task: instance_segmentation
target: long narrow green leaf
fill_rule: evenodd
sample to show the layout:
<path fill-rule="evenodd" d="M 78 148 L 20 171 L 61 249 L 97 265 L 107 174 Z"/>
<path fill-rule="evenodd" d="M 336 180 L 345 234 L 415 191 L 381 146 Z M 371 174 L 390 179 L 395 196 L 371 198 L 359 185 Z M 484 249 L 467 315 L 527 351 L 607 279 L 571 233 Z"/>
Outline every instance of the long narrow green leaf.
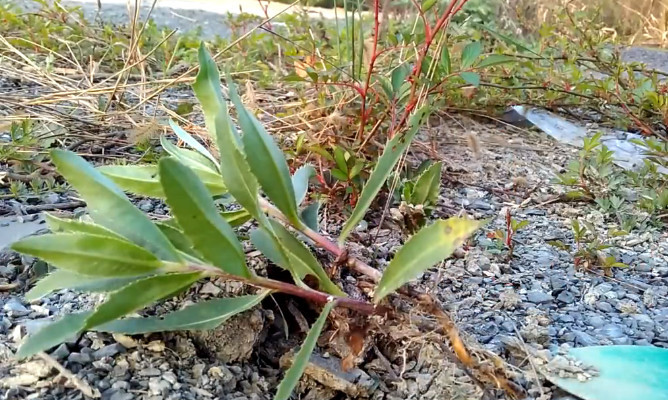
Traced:
<path fill-rule="evenodd" d="M 187 237 L 193 244 L 194 249 L 209 261 L 223 270 L 233 275 L 247 277 L 252 276 L 245 263 L 245 255 L 233 229 L 220 215 L 218 210 L 205 187 L 191 170 L 173 158 L 162 158 L 159 163 L 160 178 L 167 197 L 167 201 L 175 218 Z"/>
<path fill-rule="evenodd" d="M 389 175 L 399 159 L 402 153 L 407 149 L 424 120 L 429 114 L 430 110 L 428 106 L 424 106 L 414 113 L 411 117 L 408 131 L 403 135 L 397 135 L 388 142 L 376 166 L 370 176 L 361 193 L 359 200 L 350 217 L 344 226 L 338 240 L 342 243 L 362 219 L 376 196 L 383 186 Z"/>
<path fill-rule="evenodd" d="M 97 170 L 101 172 L 106 176 L 110 178 L 123 190 L 135 194 L 150 197 L 162 198 L 164 195 L 158 179 L 157 165 L 106 165 L 97 167 Z"/>
<path fill-rule="evenodd" d="M 374 294 L 374 302 L 378 302 L 410 280 L 416 277 L 427 269 L 449 257 L 456 249 L 460 245 L 480 226 L 479 222 L 461 218 L 451 218 L 447 220 L 440 220 L 422 229 L 408 240 L 398 251 L 384 272 Z"/>
<path fill-rule="evenodd" d="M 170 142 L 165 136 L 161 136 L 160 141 L 162 147 L 167 153 L 195 171 L 220 178 L 218 172 L 217 166 L 211 162 L 208 158 L 195 151 L 177 147 L 177 146 Z"/>
<path fill-rule="evenodd" d="M 245 108 L 241 99 L 236 90 L 234 82 L 228 77 L 228 87 L 231 99 L 237 110 L 239 124 L 243 133 L 241 138 L 250 168 L 268 197 L 285 215 L 293 224 L 300 224 L 295 201 L 295 194 L 286 160 L 283 153 L 259 121 Z"/>
<path fill-rule="evenodd" d="M 154 276 L 133 282 L 119 290 L 110 294 L 107 300 L 99 306 L 86 320 L 84 329 L 88 329 L 114 320 L 132 312 L 139 310 L 156 301 L 190 286 L 203 276 L 198 272 L 193 273 L 181 273 L 161 275 Z"/>
<path fill-rule="evenodd" d="M 152 253 L 130 242 L 120 240 L 107 236 L 103 236 L 81 233 L 58 233 L 29 237 L 16 242 L 12 246 L 13 250 L 38 257 L 60 268 L 84 275 L 104 277 L 136 276 L 154 271 L 164 265 Z"/>
<path fill-rule="evenodd" d="M 123 190 L 135 194 L 149 197 L 164 198 L 164 192 L 160 183 L 158 169 L 157 165 L 109 165 L 97 167 L 97 169 L 110 178 Z M 204 183 L 211 195 L 219 195 L 227 192 L 222 179 L 218 173 L 211 170 L 195 169 L 193 170 Z"/>
<path fill-rule="evenodd" d="M 317 342 L 328 316 L 335 304 L 334 302 L 329 302 L 324 307 L 320 315 L 309 331 L 305 340 L 297 354 L 296 354 L 292 363 L 278 387 L 274 400 L 288 400 L 299 381 L 306 367 Z"/>
<path fill-rule="evenodd" d="M 61 150 L 52 150 L 51 157 L 58 170 L 79 193 L 87 203 L 89 212 L 95 222 L 128 239 L 138 245 L 151 251 L 160 258 L 166 261 L 179 262 L 181 258 L 168 240 L 143 212 L 136 208 L 119 188 L 107 177 L 87 163 L 84 159 L 72 152 Z"/>
<path fill-rule="evenodd" d="M 170 118 L 169 122 L 170 126 L 179 139 L 210 160 L 218 169 L 219 163 L 211 153 L 208 149 L 207 149 L 198 141 L 179 126 L 172 120 Z"/>
<path fill-rule="evenodd" d="M 17 358 L 21 359 L 49 349 L 75 336 L 83 330 L 86 319 L 90 314 L 90 312 L 81 312 L 83 313 L 68 314 L 53 322 L 43 327 L 34 334 L 27 337 L 20 346 L 16 354 Z"/>
<path fill-rule="evenodd" d="M 164 223 L 157 223 L 158 228 L 161 230 L 174 246 L 178 250 L 191 256 L 197 258 L 201 258 L 201 255 L 197 254 L 193 247 L 192 241 L 180 230 L 178 224 L 174 223 L 175 226 Z"/>
<path fill-rule="evenodd" d="M 95 330 L 100 331 L 133 335 L 154 332 L 193 330 L 205 330 L 214 329 L 231 317 L 252 308 L 261 302 L 269 292 L 263 292 L 257 295 L 251 295 L 232 298 L 223 298 L 200 302 L 161 316 L 143 318 L 139 317 L 125 318 L 98 326 Z"/>
<path fill-rule="evenodd" d="M 38 299 L 52 292 L 64 289 L 70 289 L 85 292 L 109 292 L 117 290 L 138 278 L 136 276 L 120 278 L 101 278 L 77 274 L 63 269 L 57 269 L 38 281 L 34 287 L 25 294 L 25 300 L 30 301 Z"/>
<path fill-rule="evenodd" d="M 202 45 L 198 52 L 200 69 L 195 82 L 192 87 L 198 99 L 202 105 L 208 130 L 215 138 L 220 155 L 220 172 L 229 192 L 241 206 L 247 210 L 254 217 L 259 219 L 263 215 L 260 210 L 257 199 L 259 188 L 257 180 L 253 175 L 246 159 L 240 148 L 240 140 L 229 116 L 227 106 L 222 96 L 222 92 L 220 88 L 220 79 L 217 67 L 210 55 Z"/>
<path fill-rule="evenodd" d="M 335 284 L 331 281 L 319 262 L 309 249 L 292 234 L 282 225 L 278 221 L 271 220 L 273 230 L 286 251 L 290 260 L 290 264 L 287 269 L 299 276 L 300 280 L 304 279 L 306 275 L 311 275 L 316 277 L 319 281 L 319 289 L 328 293 L 340 296 L 345 296 L 345 293 Z"/>
<path fill-rule="evenodd" d="M 70 219 L 60 218 L 46 212 L 45 217 L 48 228 L 54 233 L 62 232 L 69 233 L 86 233 L 101 236 L 106 236 L 125 241 L 125 238 L 110 230 L 102 226 L 87 222 L 75 219 Z"/>
<path fill-rule="evenodd" d="M 315 169 L 309 164 L 305 164 L 298 168 L 292 176 L 292 185 L 295 192 L 295 196 L 296 204 L 299 205 L 303 202 L 306 196 L 308 189 L 308 185 L 310 178 L 315 175 Z"/>
<path fill-rule="evenodd" d="M 200 68 L 195 81 L 192 87 L 202 107 L 208 132 L 215 132 L 217 124 L 215 117 L 228 116 L 227 107 L 222 94 L 220 78 L 217 65 L 206 49 L 202 41 L 198 50 L 198 57 Z M 221 165 L 226 163 L 225 159 L 221 158 Z"/>

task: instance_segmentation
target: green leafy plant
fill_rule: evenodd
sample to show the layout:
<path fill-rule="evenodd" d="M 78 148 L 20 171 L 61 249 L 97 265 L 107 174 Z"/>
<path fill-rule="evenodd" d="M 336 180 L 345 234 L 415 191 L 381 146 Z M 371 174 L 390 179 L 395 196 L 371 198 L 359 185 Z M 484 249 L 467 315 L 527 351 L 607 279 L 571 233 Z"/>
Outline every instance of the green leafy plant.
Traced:
<path fill-rule="evenodd" d="M 571 223 L 571 225 L 574 237 L 575 247 L 573 254 L 575 268 L 586 271 L 601 268 L 606 276 L 610 276 L 612 273 L 611 268 L 628 268 L 628 265 L 617 261 L 615 257 L 604 252 L 613 246 L 605 243 L 596 233 L 596 229 L 591 223 L 584 221 L 581 223 L 575 218 Z M 559 241 L 551 241 L 547 243 L 563 250 L 571 251 L 571 246 Z M 628 233 L 624 231 L 613 231 L 612 236 L 622 236 Z"/>
<path fill-rule="evenodd" d="M 573 189 L 565 195 L 569 199 L 594 201 L 603 213 L 615 217 L 622 230 L 631 231 L 641 222 L 653 217 L 662 218 L 661 213 L 666 210 L 668 195 L 666 188 L 668 184 L 667 175 L 659 170 L 666 158 L 665 143 L 654 139 L 643 141 L 636 141 L 636 143 L 643 146 L 648 157 L 644 161 L 643 167 L 636 171 L 626 171 L 616 167 L 613 161 L 613 154 L 601 141 L 601 132 L 584 139 L 583 148 L 579 154 L 579 159 L 570 163 L 566 172 L 557 176 L 557 182 Z M 644 211 L 648 215 L 642 216 L 638 211 Z"/>
<path fill-rule="evenodd" d="M 297 384 L 316 341 L 333 307 L 345 307 L 362 315 L 387 314 L 389 306 L 383 300 L 422 272 L 446 258 L 480 226 L 478 222 L 460 218 L 436 221 L 415 234 L 397 252 L 383 273 L 346 254 L 342 246 L 347 235 L 362 217 L 412 136 L 396 137 L 390 142 L 362 192 L 361 198 L 336 245 L 308 226 L 299 210 L 308 186 L 309 173 L 296 173 L 290 176 L 285 157 L 261 124 L 243 105 L 232 81 L 228 79 L 229 94 L 237 113 L 241 134 L 236 129 L 221 90 L 217 66 L 202 45 L 199 51 L 200 69 L 193 87 L 204 112 L 206 125 L 217 146 L 220 158 L 214 156 L 179 129 L 174 129 L 194 150 L 172 147 L 164 137 L 162 143 L 169 155 L 161 159 L 157 166 L 120 166 L 95 168 L 73 152 L 53 149 L 51 158 L 57 169 L 86 201 L 92 222 L 47 217 L 52 233 L 24 239 L 13 244 L 13 250 L 38 257 L 58 268 L 39 282 L 28 296 L 34 298 L 62 288 L 106 293 L 105 301 L 92 310 L 65 316 L 28 337 L 19 349 L 17 356 L 26 357 L 54 346 L 76 333 L 87 330 L 133 334 L 157 331 L 213 329 L 230 317 L 254 306 L 273 291 L 294 295 L 324 307 L 278 389 L 277 399 L 286 399 Z M 201 301 L 182 310 L 155 317 L 127 317 L 155 302 L 182 292 L 198 281 L 210 277 L 217 277 L 244 283 L 260 290 L 247 296 Z M 302 238 L 344 260 L 344 264 L 377 282 L 370 300 L 349 297 L 331 278 L 305 243 Z M 257 225 L 250 233 L 251 243 L 276 265 L 290 272 L 292 283 L 259 276 L 247 263 L 242 245 L 233 228 L 238 221 L 253 218 Z M 172 210 L 173 220 L 153 222 L 130 202 L 123 190 L 164 198 Z M 223 191 L 232 196 L 244 210 L 233 214 L 221 212 L 212 197 Z M 307 277 L 317 281 L 313 286 L 306 285 Z M 411 124 L 420 122 L 420 112 Z"/>
<path fill-rule="evenodd" d="M 504 250 L 508 251 L 507 255 L 508 259 L 512 259 L 514 248 L 514 235 L 529 224 L 529 220 L 516 221 L 511 215 L 510 209 L 506 209 L 505 221 L 506 225 L 505 230 L 499 229 L 487 234 L 488 238 L 492 239 L 497 251 L 500 252 Z"/>

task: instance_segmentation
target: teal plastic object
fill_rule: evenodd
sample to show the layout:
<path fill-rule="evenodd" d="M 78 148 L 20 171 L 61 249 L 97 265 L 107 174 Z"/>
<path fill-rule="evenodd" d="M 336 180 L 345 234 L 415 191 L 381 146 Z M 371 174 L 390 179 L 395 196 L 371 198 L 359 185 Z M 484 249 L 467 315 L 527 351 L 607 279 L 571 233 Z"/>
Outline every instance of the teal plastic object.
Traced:
<path fill-rule="evenodd" d="M 668 349 L 649 346 L 621 346 L 596 346 L 570 349 L 569 355 L 586 365 L 594 368 L 598 371 L 599 375 L 585 382 L 581 382 L 573 378 L 561 378 L 553 376 L 548 376 L 549 380 L 562 389 L 585 400 L 668 400 Z"/>

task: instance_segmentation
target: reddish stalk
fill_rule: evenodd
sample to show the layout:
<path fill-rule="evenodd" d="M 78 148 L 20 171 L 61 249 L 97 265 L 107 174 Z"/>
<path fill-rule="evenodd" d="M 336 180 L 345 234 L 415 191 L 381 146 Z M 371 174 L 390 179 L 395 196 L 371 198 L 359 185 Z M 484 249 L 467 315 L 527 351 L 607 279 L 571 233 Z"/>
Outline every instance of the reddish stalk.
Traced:
<path fill-rule="evenodd" d="M 321 304 L 325 304 L 330 301 L 334 300 L 338 306 L 354 310 L 366 315 L 381 314 L 385 314 L 389 311 L 384 307 L 375 305 L 371 303 L 347 297 L 336 296 L 307 288 L 303 288 L 289 283 L 256 276 L 250 278 L 246 278 L 229 274 L 222 270 L 214 266 L 208 265 L 190 264 L 185 267 L 191 271 L 200 271 L 208 275 L 245 283 L 254 286 L 300 297 L 313 302 Z"/>
<path fill-rule="evenodd" d="M 374 66 L 378 56 L 377 51 L 377 47 L 380 33 L 379 29 L 380 25 L 379 17 L 380 9 L 380 0 L 374 0 L 374 26 L 373 45 L 366 79 L 364 87 L 362 91 L 362 102 L 360 120 L 360 126 L 357 137 L 357 141 L 361 139 L 365 128 L 368 116 L 367 105 L 367 97 Z"/>

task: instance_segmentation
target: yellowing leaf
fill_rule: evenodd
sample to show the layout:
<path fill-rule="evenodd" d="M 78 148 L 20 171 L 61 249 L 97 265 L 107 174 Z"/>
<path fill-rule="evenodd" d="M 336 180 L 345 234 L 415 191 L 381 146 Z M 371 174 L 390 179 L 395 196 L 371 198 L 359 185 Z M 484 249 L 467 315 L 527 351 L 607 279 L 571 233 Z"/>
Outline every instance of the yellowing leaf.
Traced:
<path fill-rule="evenodd" d="M 451 218 L 447 220 L 440 220 L 422 229 L 408 240 L 398 251 L 384 272 L 374 294 L 374 302 L 378 302 L 410 280 L 416 277 L 424 271 L 447 258 L 480 226 L 480 222 L 459 218 Z"/>

